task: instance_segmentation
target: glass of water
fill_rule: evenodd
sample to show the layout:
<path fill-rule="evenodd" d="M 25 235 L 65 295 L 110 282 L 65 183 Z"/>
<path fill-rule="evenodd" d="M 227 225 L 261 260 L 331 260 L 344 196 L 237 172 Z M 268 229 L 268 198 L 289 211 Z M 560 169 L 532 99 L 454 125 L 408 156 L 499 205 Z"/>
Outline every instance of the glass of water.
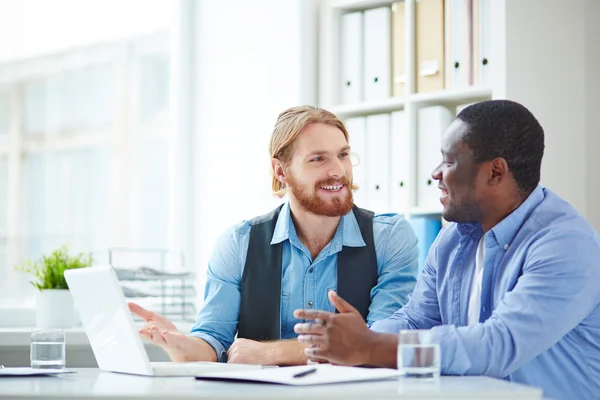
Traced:
<path fill-rule="evenodd" d="M 37 330 L 31 333 L 30 352 L 30 362 L 31 368 L 60 369 L 64 368 L 66 364 L 65 335 L 62 330 L 41 331 Z"/>
<path fill-rule="evenodd" d="M 440 352 L 440 347 L 433 334 L 430 330 L 401 330 L 398 337 L 398 349 L 397 360 L 398 368 L 404 377 L 413 378 L 437 379 L 440 375 L 440 363 L 441 359 Z"/>

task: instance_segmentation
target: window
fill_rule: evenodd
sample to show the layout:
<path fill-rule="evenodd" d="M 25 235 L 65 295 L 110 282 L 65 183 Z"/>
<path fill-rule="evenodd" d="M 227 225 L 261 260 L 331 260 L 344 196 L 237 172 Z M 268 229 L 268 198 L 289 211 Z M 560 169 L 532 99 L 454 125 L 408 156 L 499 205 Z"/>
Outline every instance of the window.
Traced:
<path fill-rule="evenodd" d="M 174 193 L 181 185 L 173 167 L 176 158 L 173 149 L 178 134 L 170 130 L 169 87 L 169 34 L 165 31 L 111 43 L 71 50 L 63 53 L 10 64 L 6 67 L 15 72 L 13 80 L 5 73 L 0 88 L 0 305 L 33 305 L 33 289 L 27 284 L 29 278 L 13 270 L 13 264 L 36 258 L 68 243 L 73 252 L 93 252 L 98 262 L 105 262 L 108 249 L 114 247 L 171 248 L 177 223 L 171 210 L 178 208 L 172 201 L 181 197 Z"/>

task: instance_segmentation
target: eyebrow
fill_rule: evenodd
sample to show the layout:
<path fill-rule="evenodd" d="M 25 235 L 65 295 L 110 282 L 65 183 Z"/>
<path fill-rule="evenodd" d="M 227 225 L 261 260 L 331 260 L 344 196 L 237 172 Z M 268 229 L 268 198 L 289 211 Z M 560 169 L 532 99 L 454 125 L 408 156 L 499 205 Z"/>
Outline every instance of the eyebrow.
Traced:
<path fill-rule="evenodd" d="M 329 151 L 321 150 L 317 150 L 308 154 L 306 157 L 310 157 L 320 155 L 328 154 L 330 153 Z M 348 145 L 346 145 L 337 152 L 342 152 L 350 150 L 351 147 Z"/>

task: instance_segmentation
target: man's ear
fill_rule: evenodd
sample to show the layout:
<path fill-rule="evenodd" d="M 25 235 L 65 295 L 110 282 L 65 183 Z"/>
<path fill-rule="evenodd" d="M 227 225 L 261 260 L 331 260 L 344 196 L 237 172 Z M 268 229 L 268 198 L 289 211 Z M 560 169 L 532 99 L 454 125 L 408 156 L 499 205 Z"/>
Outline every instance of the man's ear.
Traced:
<path fill-rule="evenodd" d="M 273 173 L 277 180 L 284 184 L 286 184 L 287 183 L 287 179 L 284 166 L 282 162 L 278 159 L 276 158 L 272 158 L 271 163 Z"/>
<path fill-rule="evenodd" d="M 488 181 L 490 185 L 497 185 L 503 182 L 507 178 L 509 170 L 507 163 L 505 159 L 501 157 L 497 157 L 491 161 L 490 170 L 489 174 Z"/>

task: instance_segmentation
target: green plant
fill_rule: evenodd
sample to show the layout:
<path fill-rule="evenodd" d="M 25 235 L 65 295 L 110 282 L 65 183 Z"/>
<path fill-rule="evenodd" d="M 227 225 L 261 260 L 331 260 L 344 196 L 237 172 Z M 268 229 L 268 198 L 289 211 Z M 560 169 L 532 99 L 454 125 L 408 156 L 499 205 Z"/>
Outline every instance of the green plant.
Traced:
<path fill-rule="evenodd" d="M 38 260 L 28 260 L 22 265 L 14 266 L 17 270 L 31 274 L 35 279 L 31 281 L 32 286 L 40 290 L 49 289 L 69 289 L 64 276 L 64 271 L 68 269 L 74 269 L 88 267 L 92 265 L 93 261 L 91 255 L 82 253 L 71 257 L 68 252 L 68 246 L 64 246 L 54 251 L 48 256 L 44 255 Z"/>

